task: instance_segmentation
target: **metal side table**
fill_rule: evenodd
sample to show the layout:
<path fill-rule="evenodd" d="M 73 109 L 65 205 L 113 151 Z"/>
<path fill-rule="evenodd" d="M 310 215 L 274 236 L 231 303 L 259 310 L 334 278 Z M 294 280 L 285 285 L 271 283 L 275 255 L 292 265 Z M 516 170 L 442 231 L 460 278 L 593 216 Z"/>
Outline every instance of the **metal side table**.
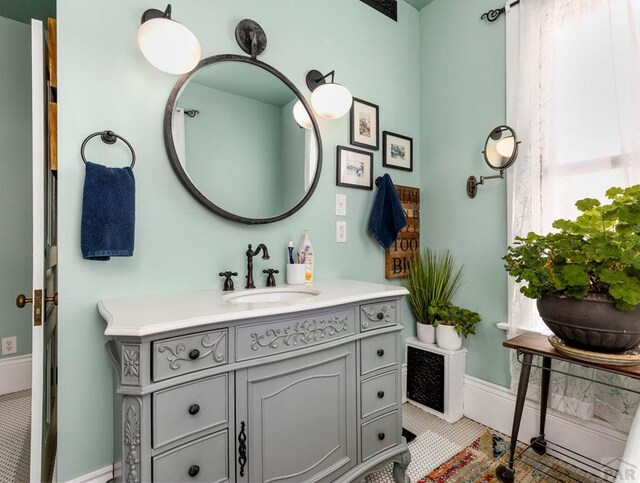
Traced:
<path fill-rule="evenodd" d="M 515 481 L 515 475 L 514 462 L 531 449 L 540 455 L 544 455 L 548 448 L 553 449 L 583 466 L 589 467 L 611 477 L 613 480 L 605 479 L 602 481 L 615 481 L 617 470 L 562 446 L 556 445 L 545 438 L 545 425 L 551 372 L 564 374 L 639 394 L 640 392 L 606 383 L 565 373 L 552 368 L 552 360 L 566 361 L 586 367 L 629 377 L 640 380 L 640 365 L 629 367 L 616 367 L 580 361 L 570 358 L 556 351 L 548 341 L 546 336 L 538 334 L 528 334 L 515 337 L 504 342 L 503 346 L 517 351 L 518 359 L 522 366 L 519 381 L 511 436 L 509 457 L 507 465 L 500 465 L 496 470 L 496 476 L 501 482 L 510 483 Z M 524 407 L 531 369 L 533 366 L 542 369 L 539 435 L 531 439 L 530 444 L 519 455 L 515 456 L 518 435 Z M 533 356 L 538 356 L 542 358 L 542 366 L 533 363 Z"/>

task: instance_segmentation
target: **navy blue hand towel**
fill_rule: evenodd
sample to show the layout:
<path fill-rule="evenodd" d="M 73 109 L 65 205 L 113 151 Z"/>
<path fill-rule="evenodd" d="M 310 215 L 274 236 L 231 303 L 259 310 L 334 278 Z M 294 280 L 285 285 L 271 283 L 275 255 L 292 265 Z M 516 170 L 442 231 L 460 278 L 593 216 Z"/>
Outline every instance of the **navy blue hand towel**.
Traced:
<path fill-rule="evenodd" d="M 386 249 L 390 247 L 396 239 L 398 234 L 407 224 L 406 216 L 402 208 L 401 203 L 394 185 L 389 175 L 386 174 L 376 179 L 376 185 L 378 189 L 374 202 L 368 226 L 368 231 L 381 246 Z"/>
<path fill-rule="evenodd" d="M 87 161 L 84 184 L 81 229 L 81 251 L 84 259 L 106 261 L 112 256 L 132 256 L 134 247 L 135 219 L 135 181 L 131 167 L 119 168 L 111 168 Z"/>

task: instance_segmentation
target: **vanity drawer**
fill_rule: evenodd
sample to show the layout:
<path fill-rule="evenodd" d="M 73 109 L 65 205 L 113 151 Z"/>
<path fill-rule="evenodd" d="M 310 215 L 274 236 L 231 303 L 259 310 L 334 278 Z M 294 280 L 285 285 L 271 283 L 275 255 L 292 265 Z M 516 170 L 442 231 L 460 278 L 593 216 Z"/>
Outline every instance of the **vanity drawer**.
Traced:
<path fill-rule="evenodd" d="M 397 348 L 397 333 L 388 333 L 367 338 L 362 340 L 360 353 L 361 363 L 361 375 L 365 375 L 380 369 L 396 367 L 398 363 Z"/>
<path fill-rule="evenodd" d="M 323 313 L 302 317 L 283 319 L 266 323 L 236 327 L 236 362 L 304 348 L 355 334 L 356 330 L 356 308 L 349 308 L 342 310 Z"/>
<path fill-rule="evenodd" d="M 361 382 L 361 418 L 366 418 L 377 412 L 394 409 L 396 408 L 398 401 L 399 385 L 398 371 L 397 370 L 376 376 Z"/>
<path fill-rule="evenodd" d="M 189 443 L 155 457 L 152 464 L 154 482 L 224 482 L 229 481 L 228 454 L 228 431 L 224 430 Z"/>
<path fill-rule="evenodd" d="M 155 448 L 206 429 L 213 428 L 228 421 L 228 374 L 222 375 L 196 381 L 154 393 L 152 406 L 153 410 L 153 444 Z"/>
<path fill-rule="evenodd" d="M 389 301 L 372 304 L 360 305 L 360 325 L 361 331 L 366 331 L 397 324 L 397 305 L 396 301 Z"/>
<path fill-rule="evenodd" d="M 156 382 L 183 374 L 209 368 L 227 363 L 227 329 L 222 329 L 156 341 L 153 342 L 153 378 Z"/>
<path fill-rule="evenodd" d="M 362 425 L 361 432 L 361 440 L 362 462 L 389 448 L 399 443 L 401 435 L 401 425 L 398 411 L 394 411 L 384 415 Z"/>

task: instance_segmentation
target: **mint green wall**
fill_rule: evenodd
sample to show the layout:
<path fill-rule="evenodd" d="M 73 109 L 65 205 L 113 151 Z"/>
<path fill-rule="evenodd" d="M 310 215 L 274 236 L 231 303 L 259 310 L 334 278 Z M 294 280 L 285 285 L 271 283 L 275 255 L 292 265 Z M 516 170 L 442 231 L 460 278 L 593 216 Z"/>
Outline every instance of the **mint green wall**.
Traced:
<path fill-rule="evenodd" d="M 301 201 L 306 193 L 305 178 L 304 180 L 306 158 L 305 153 L 305 139 L 307 135 L 313 136 L 312 131 L 300 128 L 292 114 L 294 106 L 298 100 L 295 98 L 281 109 L 282 141 L 282 158 L 281 162 L 282 192 L 283 205 L 288 208 L 295 206 Z"/>
<path fill-rule="evenodd" d="M 58 4 L 59 120 L 59 212 L 60 277 L 59 344 L 58 480 L 65 481 L 107 465 L 112 461 L 112 378 L 104 347 L 103 324 L 95 305 L 101 298 L 223 287 L 217 272 L 230 267 L 244 275 L 246 244 L 265 242 L 273 255 L 269 262 L 257 261 L 257 284 L 264 285 L 261 270 L 269 265 L 284 271 L 286 246 L 290 238 L 299 244 L 303 229 L 308 228 L 316 254 L 315 274 L 319 280 L 343 276 L 384 283 L 384 252 L 365 232 L 374 192 L 335 187 L 335 145 L 348 143 L 348 116 L 335 122 L 320 120 L 324 155 L 322 175 L 315 196 L 295 216 L 274 225 L 247 226 L 226 221 L 203 208 L 184 189 L 173 174 L 164 149 L 161 123 L 166 100 L 177 77 L 161 73 L 145 61 L 136 44 L 136 33 L 141 13 L 153 5 L 141 0 L 112 0 L 106 8 L 96 8 L 95 2 L 67 0 Z M 231 1 L 173 0 L 173 17 L 193 30 L 202 43 L 204 55 L 241 52 L 234 40 L 235 25 L 244 18 L 256 19 L 268 34 L 268 48 L 260 58 L 285 74 L 308 96 L 304 78 L 309 69 L 336 70 L 336 81 L 349 87 L 355 96 L 380 105 L 381 128 L 413 137 L 419 154 L 419 14 L 413 7 L 399 1 L 397 23 L 357 0 L 235 0 Z M 137 150 L 138 158 L 134 171 L 137 184 L 136 247 L 134 257 L 101 262 L 82 261 L 79 242 L 83 168 L 78 147 L 89 133 L 109 128 L 126 137 Z M 128 165 L 128 153 L 120 145 L 104 146 L 96 139 L 88 146 L 88 155 L 97 161 L 114 165 Z M 348 194 L 348 244 L 335 244 L 335 192 Z M 414 173 L 382 169 L 381 152 L 374 153 L 374 177 L 388 171 L 398 184 L 418 186 L 420 178 L 420 161 L 416 159 Z M 413 323 L 405 307 L 406 333 L 414 334 Z"/>
<path fill-rule="evenodd" d="M 16 336 L 18 352 L 4 357 L 12 357 L 31 353 L 31 339 L 30 306 L 21 310 L 15 306 L 16 294 L 30 292 L 31 282 L 31 230 L 31 147 L 30 26 L 0 16 L 0 164 L 3 173 L 0 177 L 0 260 L 0 338 Z"/>
<path fill-rule="evenodd" d="M 186 171 L 200 191 L 220 207 L 229 211 L 235 207 L 237 214 L 251 218 L 260 218 L 276 216 L 286 211 L 282 209 L 281 180 L 280 172 L 282 155 L 282 107 L 195 83 L 189 83 L 179 97 L 177 105 L 186 109 L 196 109 L 201 112 L 194 118 L 185 117 Z M 240 190 L 235 183 L 228 180 L 242 180 L 246 183 L 244 189 Z M 257 74 L 262 74 L 262 69 L 255 67 Z"/>
<path fill-rule="evenodd" d="M 485 139 L 491 129 L 505 122 L 505 41 L 504 18 L 492 24 L 479 20 L 482 13 L 497 6 L 495 0 L 435 0 L 420 11 L 420 23 L 422 208 L 423 242 L 432 247 L 450 249 L 458 262 L 464 263 L 464 278 L 466 282 L 456 299 L 459 304 L 479 311 L 483 319 L 476 335 L 467 339 L 467 374 L 506 386 L 510 383 L 507 351 L 500 346 L 506 334 L 494 325 L 506 319 L 506 278 L 501 259 L 506 249 L 506 181 L 491 180 L 479 188 L 478 196 L 472 200 L 467 197 L 465 185 L 467 177 L 494 174 L 484 163 L 482 152 Z"/>

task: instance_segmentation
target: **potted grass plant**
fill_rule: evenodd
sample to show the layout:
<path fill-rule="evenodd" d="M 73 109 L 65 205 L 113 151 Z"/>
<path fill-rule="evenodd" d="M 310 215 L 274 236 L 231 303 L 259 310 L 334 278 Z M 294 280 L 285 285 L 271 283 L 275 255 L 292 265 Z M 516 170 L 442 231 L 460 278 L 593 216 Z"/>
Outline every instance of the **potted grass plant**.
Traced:
<path fill-rule="evenodd" d="M 575 203 L 581 214 L 574 220 L 557 219 L 552 225 L 557 231 L 544 235 L 530 233 L 525 237 L 517 237 L 504 258 L 506 271 L 519 282 L 525 282 L 520 290 L 526 297 L 537 299 L 537 307 L 542 319 L 552 332 L 570 346 L 600 352 L 621 352 L 637 347 L 640 341 L 640 184 L 625 189 L 614 187 L 605 192 L 610 203 L 602 205 L 599 200 L 587 198 Z"/>
<path fill-rule="evenodd" d="M 415 252 L 407 276 L 404 280 L 404 284 L 409 292 L 407 299 L 417 322 L 417 336 L 421 342 L 433 344 L 436 340 L 435 329 L 433 325 L 434 319 L 429 313 L 429 307 L 433 301 L 449 302 L 462 283 L 462 268 L 456 268 L 453 257 L 448 250 L 438 251 L 427 248 L 422 252 Z"/>
<path fill-rule="evenodd" d="M 475 333 L 475 327 L 481 320 L 480 315 L 476 312 L 466 309 L 457 306 L 448 301 L 431 301 L 428 311 L 430 316 L 433 320 L 433 325 L 436 329 L 437 346 L 443 349 L 452 351 L 459 350 L 462 346 L 462 338 Z"/>

